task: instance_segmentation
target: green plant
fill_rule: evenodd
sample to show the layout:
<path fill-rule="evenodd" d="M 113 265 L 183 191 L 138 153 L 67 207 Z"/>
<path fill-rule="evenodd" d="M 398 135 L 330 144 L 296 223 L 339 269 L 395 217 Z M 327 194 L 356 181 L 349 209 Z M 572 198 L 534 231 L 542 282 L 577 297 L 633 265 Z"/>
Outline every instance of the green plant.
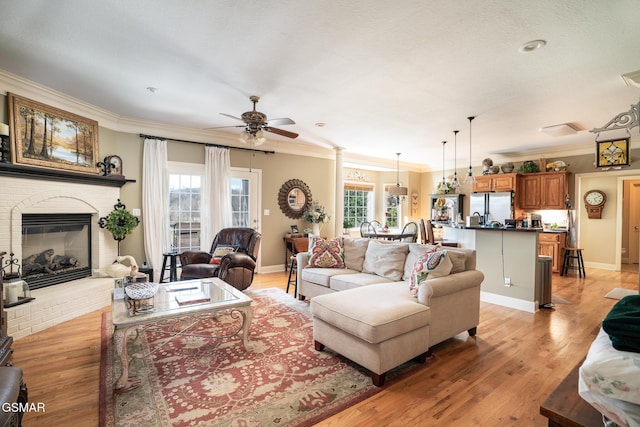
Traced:
<path fill-rule="evenodd" d="M 107 229 L 112 235 L 115 240 L 120 241 L 124 239 L 128 235 L 139 225 L 139 219 L 126 210 L 126 207 L 118 199 L 118 204 L 114 205 L 114 210 L 112 211 L 105 217 L 100 218 L 99 225 L 103 228 Z"/>
<path fill-rule="evenodd" d="M 525 161 L 520 167 L 518 171 L 521 173 L 535 173 L 540 172 L 540 170 L 538 166 L 535 162 L 531 161 Z"/>

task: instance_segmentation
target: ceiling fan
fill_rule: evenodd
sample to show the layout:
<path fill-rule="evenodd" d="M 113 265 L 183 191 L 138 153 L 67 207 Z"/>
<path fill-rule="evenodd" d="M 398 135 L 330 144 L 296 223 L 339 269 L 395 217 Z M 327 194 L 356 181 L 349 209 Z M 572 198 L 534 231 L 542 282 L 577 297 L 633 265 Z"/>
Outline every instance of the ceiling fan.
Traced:
<path fill-rule="evenodd" d="M 251 142 L 256 145 L 260 145 L 266 141 L 264 131 L 269 132 L 290 138 L 294 138 L 299 137 L 297 133 L 292 132 L 273 127 L 273 125 L 290 125 L 295 123 L 291 118 L 281 118 L 268 120 L 265 114 L 256 110 L 256 105 L 260 98 L 254 95 L 249 98 L 253 104 L 253 110 L 242 113 L 240 118 L 224 113 L 219 114 L 244 122 L 244 125 L 218 127 L 214 129 L 233 127 L 244 127 L 244 131 L 241 133 L 240 137 L 243 142 Z"/>

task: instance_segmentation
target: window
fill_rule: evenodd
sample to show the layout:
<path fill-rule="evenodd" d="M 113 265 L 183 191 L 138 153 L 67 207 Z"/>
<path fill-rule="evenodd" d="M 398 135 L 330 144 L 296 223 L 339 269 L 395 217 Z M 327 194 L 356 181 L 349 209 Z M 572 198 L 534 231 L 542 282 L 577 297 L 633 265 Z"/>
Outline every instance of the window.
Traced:
<path fill-rule="evenodd" d="M 233 223 L 233 227 L 250 227 L 249 200 L 249 180 L 240 178 L 233 177 L 231 180 L 232 215 Z"/>
<path fill-rule="evenodd" d="M 344 183 L 344 219 L 343 228 L 352 228 L 359 227 L 362 222 L 373 219 L 371 215 L 374 211 L 373 206 L 373 201 L 374 187 L 372 184 L 358 183 Z"/>
<path fill-rule="evenodd" d="M 401 211 L 400 213 L 401 205 L 398 201 L 398 198 L 389 194 L 389 188 L 395 185 L 385 185 L 385 207 L 384 205 L 385 213 L 385 225 L 387 225 L 391 228 L 400 228 L 400 223 L 399 219 L 401 216 Z"/>
<path fill-rule="evenodd" d="M 170 245 L 171 249 L 180 252 L 190 250 L 200 250 L 201 195 L 202 179 L 203 173 L 198 173 L 198 165 L 169 162 L 169 223 L 171 240 Z"/>

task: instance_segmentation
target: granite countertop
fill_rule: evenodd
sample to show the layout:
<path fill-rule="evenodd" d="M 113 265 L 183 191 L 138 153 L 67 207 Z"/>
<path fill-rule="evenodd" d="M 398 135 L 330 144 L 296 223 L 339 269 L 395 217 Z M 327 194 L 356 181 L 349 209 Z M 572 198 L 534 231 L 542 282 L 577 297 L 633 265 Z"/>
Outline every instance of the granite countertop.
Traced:
<path fill-rule="evenodd" d="M 504 226 L 497 227 L 487 226 L 470 226 L 460 225 L 456 227 L 449 225 L 442 225 L 445 226 L 455 228 L 471 230 L 493 230 L 502 231 L 525 232 L 539 232 L 555 234 L 565 233 L 569 230 L 565 229 L 546 229 L 546 230 L 541 227 L 537 228 L 522 228 L 518 227 L 514 228 L 508 228 Z"/>

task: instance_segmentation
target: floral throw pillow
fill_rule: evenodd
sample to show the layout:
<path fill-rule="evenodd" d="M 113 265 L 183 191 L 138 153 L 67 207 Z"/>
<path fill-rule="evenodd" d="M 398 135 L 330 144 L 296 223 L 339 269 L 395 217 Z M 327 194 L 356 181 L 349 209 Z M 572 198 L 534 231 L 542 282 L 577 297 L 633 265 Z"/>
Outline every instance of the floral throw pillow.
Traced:
<path fill-rule="evenodd" d="M 451 272 L 452 264 L 446 252 L 442 251 L 425 252 L 417 258 L 410 278 L 410 294 L 417 297 L 419 284 L 428 279 L 445 276 Z"/>
<path fill-rule="evenodd" d="M 311 255 L 307 267 L 314 268 L 345 268 L 344 259 L 344 254 L 342 246 L 339 239 L 328 240 L 321 238 L 316 238 L 311 250 Z"/>

